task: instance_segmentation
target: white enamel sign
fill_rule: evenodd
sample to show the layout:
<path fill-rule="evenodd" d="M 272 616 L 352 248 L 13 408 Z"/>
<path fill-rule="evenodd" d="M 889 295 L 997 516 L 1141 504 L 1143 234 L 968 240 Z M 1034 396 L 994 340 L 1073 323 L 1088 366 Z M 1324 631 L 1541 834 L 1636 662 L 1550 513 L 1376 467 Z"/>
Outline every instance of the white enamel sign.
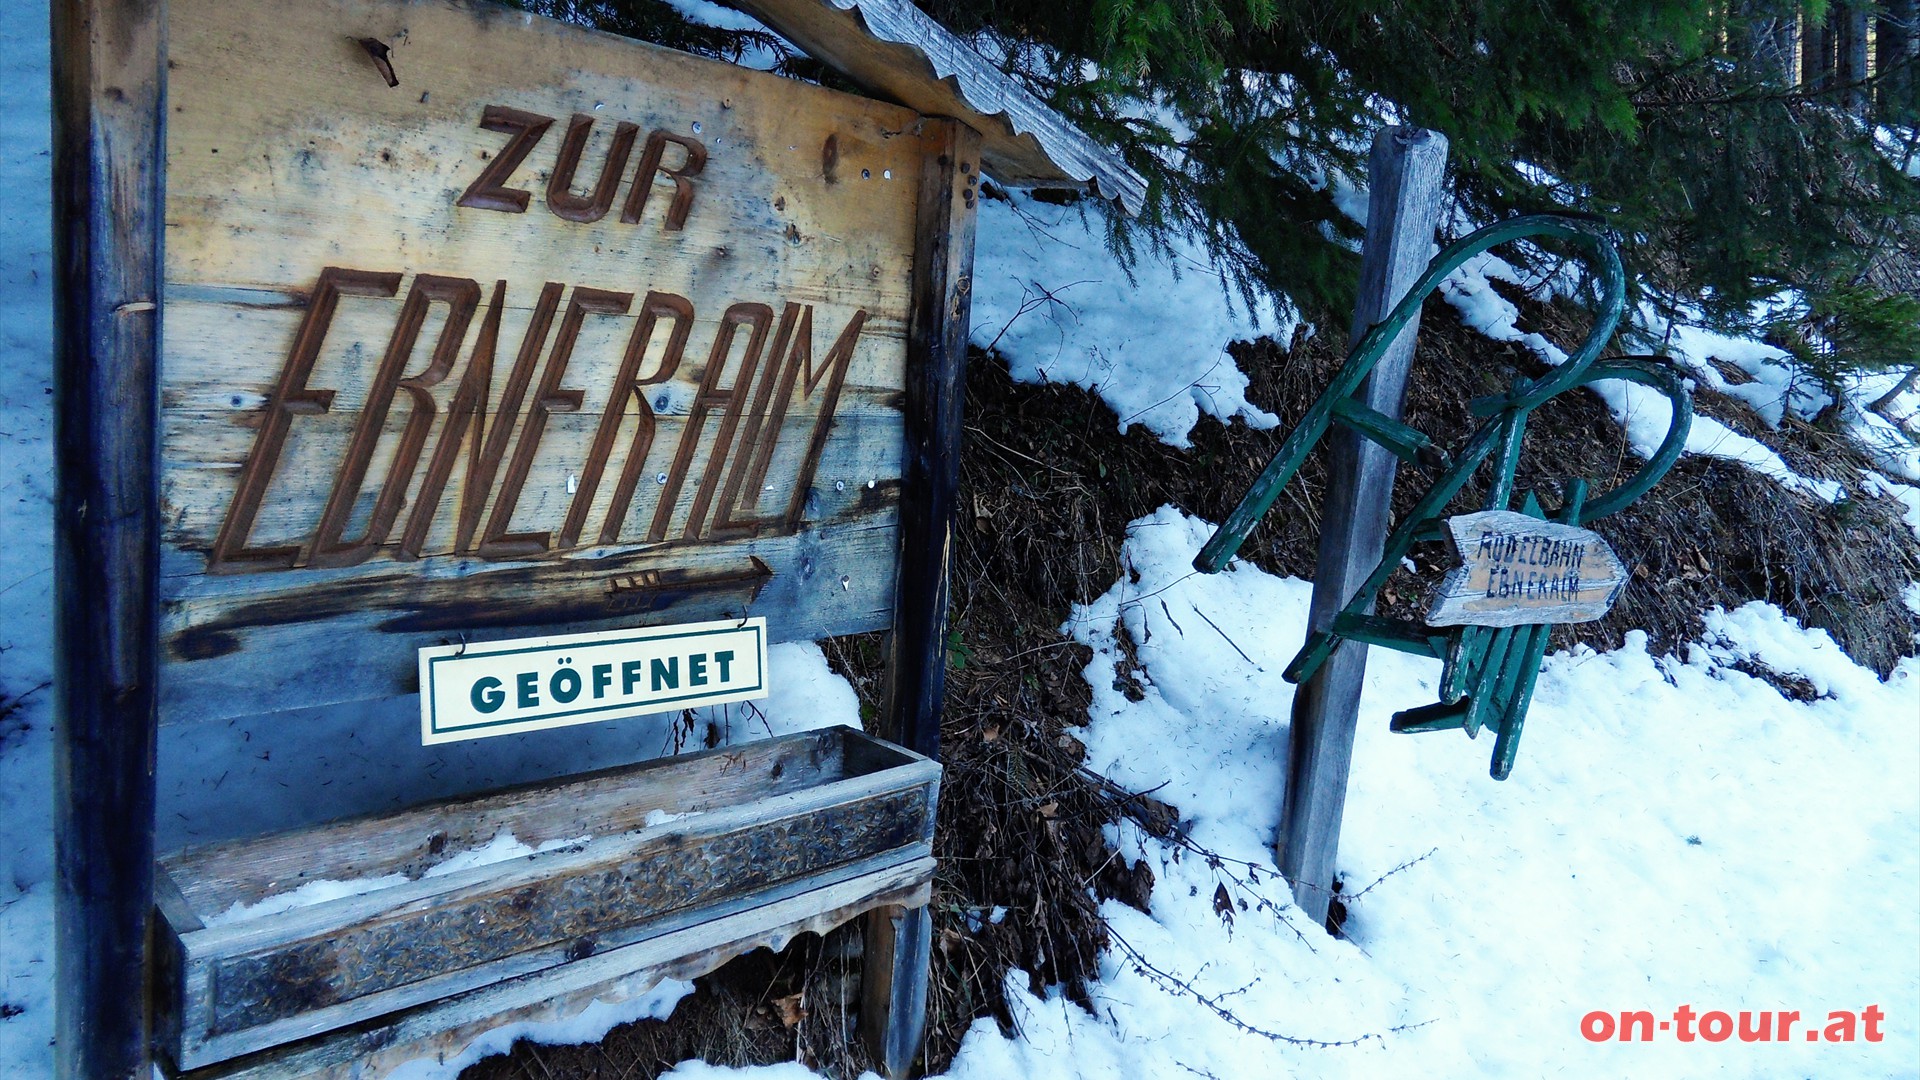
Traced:
<path fill-rule="evenodd" d="M 548 729 L 659 712 L 767 697 L 765 619 L 754 618 L 423 648 L 419 653 L 423 745 Z"/>

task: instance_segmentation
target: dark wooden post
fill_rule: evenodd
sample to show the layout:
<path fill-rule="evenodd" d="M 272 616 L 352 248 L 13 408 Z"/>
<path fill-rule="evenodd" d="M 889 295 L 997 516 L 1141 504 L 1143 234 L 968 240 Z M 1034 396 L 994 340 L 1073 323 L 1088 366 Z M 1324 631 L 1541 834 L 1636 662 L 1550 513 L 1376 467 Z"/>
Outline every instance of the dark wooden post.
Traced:
<path fill-rule="evenodd" d="M 1292 884 L 1297 904 L 1316 922 L 1326 922 L 1366 657 L 1365 646 L 1349 640 L 1296 692 L 1289 739 L 1288 782 L 1284 798 L 1278 855 L 1280 869 Z M 1425 269 L 1432 254 L 1447 151 L 1447 139 L 1435 132 L 1395 126 L 1377 135 L 1371 151 L 1369 214 L 1358 298 L 1349 339 L 1356 341 L 1389 311 Z M 1379 562 L 1388 529 L 1396 460 L 1388 450 L 1340 427 L 1328 432 L 1329 475 L 1310 613 L 1311 629 L 1325 629 Z M 1409 322 L 1372 371 L 1363 391 L 1365 405 L 1398 419 L 1419 324 L 1417 316 Z"/>
<path fill-rule="evenodd" d="M 928 149 L 920 190 L 904 402 L 906 428 L 901 510 L 901 556 L 889 657 L 889 679 L 879 735 L 934 759 L 938 757 L 945 674 L 950 527 L 956 505 L 979 172 L 980 134 L 955 120 L 932 118 L 923 121 Z M 887 908 L 869 915 L 865 937 L 863 1026 L 876 1060 L 890 1077 L 904 1077 L 918 1052 L 924 1031 L 931 928 L 927 908 Z"/>
<path fill-rule="evenodd" d="M 152 902 L 157 604 L 157 352 L 161 271 L 164 0 L 55 0 L 52 11 L 56 410 L 58 469 L 56 506 L 57 642 L 56 681 L 57 1057 L 63 1077 L 148 1079 L 151 1073 L 146 988 L 147 933 Z"/>

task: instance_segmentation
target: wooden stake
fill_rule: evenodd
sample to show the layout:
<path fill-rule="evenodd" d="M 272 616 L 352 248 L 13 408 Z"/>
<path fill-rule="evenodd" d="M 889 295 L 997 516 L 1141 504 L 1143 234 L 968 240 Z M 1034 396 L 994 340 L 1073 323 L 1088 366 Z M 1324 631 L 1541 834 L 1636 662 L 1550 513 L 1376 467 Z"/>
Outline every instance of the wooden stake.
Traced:
<path fill-rule="evenodd" d="M 879 735 L 937 760 L 944 689 L 950 526 L 956 504 L 979 171 L 980 134 L 953 119 L 928 119 L 927 142 L 930 148 L 920 194 L 905 391 L 906 442 L 901 509 L 901 556 L 889 657 L 890 676 Z M 903 1078 L 917 1054 L 924 1031 L 930 919 L 926 907 L 878 911 L 866 923 L 863 1027 L 875 1058 L 890 1077 Z"/>
<path fill-rule="evenodd" d="M 1278 856 L 1282 873 L 1291 881 L 1296 901 L 1311 918 L 1326 922 L 1366 657 L 1366 646 L 1348 641 L 1296 693 L 1289 739 L 1288 783 L 1284 797 Z M 1356 341 L 1390 310 L 1425 268 L 1432 254 L 1447 151 L 1446 137 L 1434 132 L 1396 126 L 1377 135 L 1371 152 L 1369 218 L 1351 339 Z M 1311 629 L 1325 629 L 1379 562 L 1388 529 L 1396 460 L 1390 452 L 1340 427 L 1328 433 L 1329 483 L 1322 510 L 1322 529 L 1310 611 Z M 1405 327 L 1371 373 L 1363 391 L 1366 405 L 1397 421 L 1419 326 L 1417 317 Z"/>
<path fill-rule="evenodd" d="M 57 1056 L 62 1077 L 147 1079 L 151 1073 L 145 986 L 153 875 L 157 534 L 157 350 L 161 269 L 164 0 L 57 0 L 52 13 L 56 409 L 58 469 L 56 505 L 57 645 L 56 678 Z"/>

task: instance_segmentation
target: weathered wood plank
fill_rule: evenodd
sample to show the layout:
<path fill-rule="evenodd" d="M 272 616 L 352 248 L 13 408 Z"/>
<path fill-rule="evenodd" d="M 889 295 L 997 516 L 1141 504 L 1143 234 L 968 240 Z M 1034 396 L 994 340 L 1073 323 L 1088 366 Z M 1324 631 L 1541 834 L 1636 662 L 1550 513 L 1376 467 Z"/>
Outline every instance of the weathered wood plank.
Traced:
<path fill-rule="evenodd" d="M 929 897 L 934 860 L 926 858 L 878 870 L 821 889 L 779 898 L 754 897 L 704 923 L 683 927 L 653 938 L 271 1051 L 180 1074 L 190 1080 L 369 1080 L 386 1075 L 412 1060 L 453 1058 L 484 1032 L 508 1022 L 557 1020 L 573 1016 L 596 1000 L 613 1003 L 641 994 L 664 978 L 691 979 L 707 973 L 736 956 L 759 947 L 780 949 L 800 933 L 823 933 L 879 905 L 925 906 Z"/>
<path fill-rule="evenodd" d="M 239 922 L 221 922 L 180 935 L 186 995 L 176 1003 L 181 1035 L 177 1059 L 191 1067 L 306 1036 L 651 937 L 769 889 L 802 890 L 929 854 L 938 766 L 909 753 L 875 745 L 853 759 L 892 766 L 863 776 L 796 762 L 813 782 L 796 790 L 769 796 L 764 785 L 790 757 L 766 753 L 730 804 L 677 812 L 682 818 L 619 833 L 633 813 L 609 798 L 610 820 L 576 816 L 570 827 L 591 838 L 566 847 Z M 663 767 L 621 769 L 632 802 L 659 805 L 663 786 L 679 797 L 711 798 L 691 786 L 728 755 L 705 755 L 685 777 Z M 271 860 L 300 846 L 299 836 L 221 846 L 218 859 L 171 861 L 186 893 L 220 903 L 233 889 L 209 890 L 187 875 L 187 866 L 231 867 L 255 847 Z M 332 865 L 369 866 L 338 825 L 306 837 L 312 877 L 355 877 Z M 422 839 L 423 814 L 363 822 L 357 834 L 389 857 Z M 439 808 L 469 820 L 461 832 L 478 835 L 471 819 L 492 817 L 512 800 L 494 797 Z M 824 749 L 828 741 L 871 743 L 864 735 L 844 729 L 781 739 L 797 748 Z M 538 798 L 559 817 L 568 814 L 549 791 Z M 819 764 L 847 762 L 844 746 Z"/>
<path fill-rule="evenodd" d="M 928 120 L 929 159 L 923 172 L 915 262 L 914 303 L 910 325 L 904 403 L 906 439 L 902 484 L 917 497 L 901 510 L 899 599 L 893 617 L 883 735 L 931 758 L 938 758 L 939 723 L 944 692 L 950 532 L 957 499 L 979 168 L 979 135 L 953 120 Z"/>
<path fill-rule="evenodd" d="M 944 698 L 951 525 L 957 498 L 979 170 L 979 134 L 954 120 L 929 120 L 930 159 L 923 168 L 905 398 L 907 430 L 903 485 L 919 497 L 902 507 L 899 587 L 889 643 L 890 663 L 881 724 L 883 737 L 937 760 Z M 875 1056 L 891 1077 L 904 1077 L 918 1051 L 924 1030 L 929 926 L 926 911 L 870 915 L 864 960 L 866 1003 L 862 1023 Z"/>
<path fill-rule="evenodd" d="M 182 1044 L 188 1066 L 224 1060 L 388 1016 L 398 1011 L 543 970 L 567 966 L 602 952 L 710 921 L 728 912 L 773 901 L 794 893 L 814 891 L 844 879 L 855 878 L 872 871 L 913 862 L 931 853 L 922 846 L 845 864 L 817 874 L 724 894 L 712 903 L 672 911 L 637 926 L 579 936 L 506 956 L 479 966 L 435 975 L 421 982 L 376 992 L 347 1002 L 300 1012 L 229 1033 L 215 1033 L 199 1043 L 188 1041 Z M 216 967 L 209 985 L 217 991 L 228 972 Z"/>
<path fill-rule="evenodd" d="M 1425 620 L 1432 626 L 1471 625 L 1495 627 L 1592 621 L 1605 615 L 1630 579 L 1630 572 L 1603 538 L 1592 531 L 1511 511 L 1495 510 L 1451 517 L 1447 521 L 1450 544 L 1462 564 L 1444 576 Z"/>
<path fill-rule="evenodd" d="M 564 577 L 539 564 L 476 569 L 466 560 L 417 574 L 404 567 L 315 572 L 316 587 L 289 595 L 184 597 L 170 605 L 164 649 L 172 664 L 163 691 L 163 723 L 183 723 L 284 709 L 293 696 L 318 696 L 350 702 L 417 691 L 415 650 L 421 646 L 527 637 L 531 627 L 561 633 L 766 614 L 771 635 L 809 639 L 873 628 L 891 616 L 898 545 L 893 509 L 857 521 L 827 525 L 790 537 L 568 560 Z M 356 636 L 368 644 L 346 653 L 333 645 Z M 899 491 L 896 483 L 873 491 L 891 503 Z"/>
<path fill-rule="evenodd" d="M 923 142 L 915 114 L 899 108 L 463 0 L 396 5 L 369 0 L 177 0 L 171 15 L 166 361 L 163 400 L 165 719 L 201 719 L 409 692 L 413 649 L 464 629 L 579 630 L 753 613 L 767 616 L 774 641 L 882 627 L 892 606 L 892 574 L 875 572 L 897 522 L 904 371 Z M 283 659 L 350 636 L 366 643 L 342 672 L 288 671 Z M 382 42 L 398 86 L 391 88 L 359 39 Z"/>
<path fill-rule="evenodd" d="M 57 1068 L 66 1078 L 146 1077 L 151 1070 L 145 996 L 153 858 L 158 513 L 157 367 L 162 228 L 161 112 L 164 100 L 165 0 L 74 0 L 55 4 L 52 13 L 54 329 L 58 481 L 55 485 L 56 659 L 55 732 Z"/>
<path fill-rule="evenodd" d="M 291 340 L 299 330 L 299 311 L 256 314 L 241 304 L 171 303 L 167 349 L 183 370 L 168 379 L 167 398 L 169 538 L 182 554 L 166 566 L 170 578 L 204 570 L 223 524 L 238 470 L 258 437 L 260 412 L 271 398 L 280 372 L 255 352 L 233 352 L 233 329 L 240 322 L 259 340 Z M 279 449 L 273 477 L 254 509 L 247 546 L 257 549 L 305 545 L 336 482 L 341 452 L 356 430 L 376 372 L 355 360 L 354 347 L 390 334 L 402 304 L 400 300 L 341 300 L 328 335 L 353 344 L 322 356 L 306 381 L 335 393 L 328 413 L 299 416 Z M 802 478 L 826 482 L 806 520 L 828 520 L 861 506 L 856 484 L 897 478 L 900 432 L 898 371 L 865 364 L 850 366 L 831 416 L 835 437 L 810 459 L 807 439 L 789 436 L 773 443 L 761 486 L 787 492 Z M 583 377 L 581 405 L 549 416 L 512 510 L 511 530 L 553 533 L 550 552 L 526 552 L 534 558 L 598 544 L 617 495 L 619 473 L 612 461 L 579 511 L 580 545 L 560 545 L 608 412 L 627 443 L 639 422 L 611 378 Z M 423 530 L 411 538 L 412 508 L 396 517 L 372 561 L 393 562 L 406 544 L 421 558 L 468 553 L 486 538 L 458 543 L 459 509 L 482 492 L 471 469 L 450 468 Z M 668 456 L 685 434 L 697 395 L 684 386 L 664 385 L 651 394 L 649 408 L 656 459 Z M 587 370 L 595 357 L 618 357 L 640 322 L 638 314 L 599 317 L 581 330 L 571 368 Z M 660 472 L 671 472 L 672 461 L 657 459 L 617 516 L 620 541 L 647 540 L 659 507 Z M 389 414 L 361 496 L 369 503 L 391 464 L 409 413 L 400 402 Z M 665 524 L 665 537 L 683 541 L 698 485 L 693 475 L 679 490 Z M 821 399 L 794 400 L 784 418 L 798 433 L 810 432 L 823 413 Z M 227 588 L 260 588 L 264 573 L 225 575 L 214 580 Z M 508 311 L 501 336 L 515 341 L 526 319 Z M 430 438 L 417 455 L 418 473 L 432 462 L 439 443 Z M 443 381 L 434 406 L 444 415 L 457 389 Z M 761 511 L 786 510 L 767 494 Z M 869 318 L 861 336 L 886 327 Z M 818 352 L 833 340 L 816 330 Z M 347 534 L 363 533 L 357 519 Z"/>
<path fill-rule="evenodd" d="M 1089 188 L 1135 215 L 1143 208 L 1146 182 L 1109 149 L 1094 142 L 906 0 L 742 0 L 738 5 L 813 55 L 828 62 L 868 89 L 927 115 L 953 117 L 982 133 L 981 156 L 996 179 L 1013 186 Z"/>
<path fill-rule="evenodd" d="M 648 815 L 709 811 L 758 798 L 785 794 L 849 773 L 845 760 L 850 745 L 875 758 L 852 774 L 874 773 L 912 759 L 897 750 L 843 729 L 828 729 L 596 771 L 556 783 L 540 782 L 461 799 L 444 800 L 390 814 L 365 815 L 318 826 L 188 849 L 163 856 L 162 861 L 185 886 L 189 905 L 202 912 L 222 912 L 234 904 L 251 904 L 319 878 L 368 878 L 400 873 L 416 878 L 451 852 L 476 849 L 504 831 L 533 847 L 590 833 L 628 833 L 642 827 Z"/>
<path fill-rule="evenodd" d="M 1303 911 L 1316 922 L 1326 921 L 1366 657 L 1365 645 L 1350 642 L 1335 651 L 1295 693 L 1289 737 L 1288 775 L 1278 850 L 1279 865 Z M 1445 136 L 1419 129 L 1390 128 L 1375 136 L 1369 170 L 1369 217 L 1359 293 L 1350 336 L 1355 341 L 1392 309 L 1426 267 L 1434 238 L 1447 149 Z M 1387 532 L 1396 460 L 1391 453 L 1344 428 L 1328 434 L 1329 480 L 1321 511 L 1322 526 L 1310 613 L 1310 631 L 1325 630 L 1379 562 Z M 1374 367 L 1362 391 L 1366 407 L 1397 423 L 1419 325 L 1416 315 Z"/>
<path fill-rule="evenodd" d="M 794 803 L 795 794 L 779 798 L 787 806 L 754 806 L 752 816 L 718 812 L 624 836 L 597 838 L 579 846 L 419 881 L 289 913 L 289 926 L 270 918 L 211 928 L 188 937 L 190 961 L 215 966 L 212 1030 L 220 1035 L 404 986 L 422 985 L 448 970 L 465 970 L 553 945 L 614 938 L 669 912 L 714 903 L 734 894 L 788 879 L 804 878 L 915 843 L 930 804 L 924 783 L 908 789 Z"/>
<path fill-rule="evenodd" d="M 931 921 L 929 909 L 923 905 L 911 907 L 890 906 L 873 910 L 866 919 L 863 960 L 866 969 L 862 985 L 861 1021 L 862 1035 L 874 1057 L 892 1080 L 907 1077 L 924 1041 L 930 961 Z"/>

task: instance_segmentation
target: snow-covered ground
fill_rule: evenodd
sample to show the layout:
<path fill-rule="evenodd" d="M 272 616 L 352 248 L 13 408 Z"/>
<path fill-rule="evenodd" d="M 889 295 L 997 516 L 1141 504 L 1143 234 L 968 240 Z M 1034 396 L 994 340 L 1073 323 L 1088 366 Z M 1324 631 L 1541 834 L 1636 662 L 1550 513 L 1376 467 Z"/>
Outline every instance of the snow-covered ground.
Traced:
<path fill-rule="evenodd" d="M 1127 573 L 1105 597 L 1066 615 L 1070 632 L 1092 646 L 1089 764 L 1181 807 L 1192 847 L 1177 847 L 1121 827 L 1114 840 L 1155 872 L 1151 915 L 1107 904 L 1116 939 L 1088 1011 L 1010 980 L 1017 1034 L 979 1022 L 949 1074 L 961 1078 L 1336 1076 L 1914 1076 L 1920 1048 L 1920 660 L 1909 659 L 1885 682 L 1764 604 L 1710 615 L 1708 636 L 1683 659 L 1652 658 L 1638 639 L 1609 654 L 1579 648 L 1547 659 L 1513 779 L 1487 779 L 1488 739 L 1388 734 L 1390 713 L 1431 699 L 1437 664 L 1376 650 L 1370 667 L 1340 860 L 1352 911 L 1344 942 L 1304 922 L 1271 868 L 1291 688 L 1278 677 L 1304 628 L 1308 585 L 1243 566 L 1206 578 L 1188 566 L 1210 527 L 1169 506 L 1128 526 Z M 0 226 L 0 537 L 0 714 L 0 841 L 0 1077 L 51 1074 L 50 557 L 51 454 L 46 13 L 44 0 L 12 4 L 0 49 L 0 182 L 16 199 Z M 1236 338 L 1288 330 L 1287 305 L 1250 313 L 1231 301 L 1195 249 L 1141 259 L 1130 284 L 1093 218 L 1021 198 L 984 203 L 976 270 L 975 340 L 1001 350 L 1020 377 L 1089 386 L 1129 423 L 1180 446 L 1203 417 L 1270 427 L 1223 347 Z M 428 749 L 407 743 L 412 726 L 314 715 L 166 733 L 160 759 L 163 843 L 209 839 L 670 751 L 677 735 L 664 721 L 604 725 Z M 859 719 L 856 699 L 812 645 L 774 651 L 774 700 L 706 717 L 733 740 Z M 1681 327 L 1670 340 L 1697 378 L 1717 387 L 1713 357 L 1740 366 L 1755 380 L 1738 391 L 1764 420 L 1813 406 L 1775 352 Z M 556 1042 L 592 1039 L 629 1018 L 669 1013 L 686 983 L 617 1006 L 597 1005 L 568 1023 L 494 1031 L 454 1061 L 410 1064 L 406 1080 L 444 1076 L 521 1036 Z M 1862 486 L 1906 499 L 1920 528 L 1920 454 L 1858 405 L 1885 387 L 1863 384 L 1848 404 L 1862 442 L 1883 441 Z M 1649 1042 L 1587 1041 L 1580 1026 L 1589 1013 L 1646 1010 L 1665 1021 L 1680 1007 L 1729 1013 L 1737 1031 L 1718 1042 L 1657 1029 Z M 1483 261 L 1448 286 L 1470 323 L 1497 338 L 1520 334 L 1486 281 L 1505 265 Z M 1832 497 L 1757 443 L 1714 424 L 1689 449 L 1736 458 L 1814 496 Z M 1834 1010 L 1881 1010 L 1880 1041 L 1806 1041 Z M 1787 1042 L 1743 1042 L 1741 1012 L 1801 1013 Z M 1146 696 L 1135 703 L 1113 689 L 1120 626 L 1134 643 Z M 1736 668 L 1755 664 L 1804 677 L 1822 697 L 1797 703 Z M 746 1071 L 756 1080 L 798 1080 L 812 1073 L 789 1065 Z M 336 781 L 320 794 L 287 778 L 319 767 Z M 674 1080 L 737 1075 L 688 1062 Z M 1631 433 L 1637 406 L 1614 403 Z"/>
<path fill-rule="evenodd" d="M 1076 385 L 1097 393 L 1115 413 L 1121 432 L 1138 423 L 1172 446 L 1188 446 L 1190 432 L 1203 414 L 1227 422 L 1237 417 L 1254 428 L 1273 428 L 1279 421 L 1245 399 L 1249 381 L 1226 350 L 1230 343 L 1266 335 L 1289 340 L 1297 318 L 1286 301 L 1268 302 L 1251 312 L 1234 298 L 1198 243 L 1179 240 L 1171 252 L 1142 251 L 1136 264 L 1128 268 L 1108 250 L 1104 225 L 1097 210 L 1047 204 L 1015 192 L 1008 199 L 983 199 L 979 216 L 972 312 L 972 341 L 1004 356 L 1016 380 Z"/>
<path fill-rule="evenodd" d="M 1006 987 L 1018 1030 L 1009 1038 L 990 1019 L 975 1022 L 947 1076 L 959 1080 L 1239 1077 L 1913 1076 L 1920 1046 L 1920 659 L 1908 659 L 1885 681 L 1852 663 L 1823 631 L 1806 631 L 1765 603 L 1710 614 L 1707 636 L 1682 659 L 1650 657 L 1640 638 L 1609 654 L 1578 647 L 1547 658 L 1513 778 L 1500 784 L 1486 778 L 1489 738 L 1390 735 L 1389 714 L 1432 699 L 1438 663 L 1375 650 L 1370 661 L 1339 865 L 1349 903 L 1348 940 L 1336 940 L 1302 918 L 1272 868 L 1291 688 L 1278 675 L 1302 639 L 1311 585 L 1239 564 L 1220 576 L 1195 575 L 1190 562 L 1213 527 L 1168 506 L 1128 526 L 1124 575 L 1105 596 L 1071 614 L 1065 629 L 1091 646 L 1088 765 L 1180 807 L 1187 844 L 1154 840 L 1128 824 L 1111 833 L 1127 859 L 1145 859 L 1156 877 L 1149 915 L 1112 901 L 1102 908 L 1115 936 L 1087 1012 L 1055 991 L 1036 998 L 1016 972 Z M 1656 1025 L 1647 1041 L 1589 1040 L 1589 1014 L 1647 1011 Z M 794 1064 L 736 1071 L 687 1062 L 670 1077 L 796 1080 L 814 1075 Z M 1820 698 L 1797 703 L 1736 666 L 1757 665 L 1805 678 Z M 550 1042 L 596 1038 L 619 1013 L 603 1008 L 572 1025 L 523 1033 Z M 1132 641 L 1141 701 L 1115 689 L 1123 631 Z M 1863 1018 L 1874 1009 L 1877 1041 L 1858 1020 L 1848 1042 L 1826 1038 L 1835 1009 Z M 415 1062 L 407 1080 L 452 1077 L 473 1052 L 442 1069 Z M 1786 1040 L 1743 1041 L 1742 1018 L 1777 1035 L 1795 1012 Z M 663 1013 L 669 1000 L 632 1005 L 635 1016 Z"/>
<path fill-rule="evenodd" d="M 1787 414 L 1808 421 L 1835 400 L 1781 348 L 1665 318 L 1646 306 L 1636 313 L 1637 326 L 1648 336 L 1663 341 L 1662 351 L 1695 382 L 1745 404 L 1765 426 L 1777 429 Z M 1521 343 L 1550 365 L 1564 363 L 1568 354 L 1539 334 L 1518 330 L 1518 308 L 1492 288 L 1494 280 L 1520 286 L 1543 298 L 1549 290 L 1566 288 L 1566 274 L 1544 280 L 1528 276 L 1493 253 L 1483 253 L 1468 261 L 1442 284 L 1441 292 L 1467 325 L 1493 339 Z M 1898 498 L 1920 479 L 1920 448 L 1890 421 L 1866 407 L 1898 381 L 1900 371 L 1852 377 L 1842 389 L 1841 420 L 1849 434 L 1884 474 L 1865 480 L 1871 493 L 1884 487 Z M 1829 503 L 1839 500 L 1846 489 L 1836 481 L 1811 479 L 1796 473 L 1773 449 L 1711 417 L 1695 414 L 1684 452 L 1736 461 L 1792 489 Z M 1671 423 L 1671 406 L 1652 389 L 1616 380 L 1605 380 L 1592 385 L 1624 428 L 1635 453 L 1651 457 Z M 1920 394 L 1908 393 L 1894 405 L 1901 415 L 1920 410 Z M 1744 374 L 1745 382 L 1729 380 L 1714 361 L 1729 365 Z"/>
<path fill-rule="evenodd" d="M 51 421 L 50 149 L 48 13 L 45 0 L 9 4 L 0 38 L 0 87 L 9 103 L 0 113 L 0 189 L 10 192 L 11 206 L 0 218 L 0 725 L 0 819 L 9 825 L 0 841 L 0 1018 L 24 1010 L 0 1022 L 0 1074 L 28 1078 L 50 1074 L 52 865 L 50 718 L 52 575 L 51 497 L 52 487 Z"/>
<path fill-rule="evenodd" d="M 1131 525 L 1124 558 L 1131 573 L 1068 623 L 1094 650 L 1089 765 L 1181 807 L 1194 844 L 1226 859 L 1222 865 L 1123 829 L 1123 852 L 1147 859 L 1157 877 L 1150 918 L 1111 901 L 1105 908 L 1119 938 L 1090 1016 L 1060 1001 L 1025 998 L 1025 1044 L 1007 1047 L 984 1025 L 973 1033 L 955 1074 L 984 1077 L 967 1055 L 1018 1059 L 1032 1076 L 1113 1075 L 1086 1063 L 1110 1053 L 1133 1075 L 1479 1076 L 1910 1075 L 1920 1056 L 1920 1012 L 1920 661 L 1909 659 L 1885 683 L 1850 662 L 1822 631 L 1804 631 L 1761 603 L 1708 618 L 1712 636 L 1682 661 L 1651 658 L 1638 640 L 1611 654 L 1576 648 L 1547 659 L 1512 779 L 1487 779 L 1489 742 L 1451 733 L 1401 737 L 1386 731 L 1391 712 L 1433 700 L 1438 662 L 1372 651 L 1339 863 L 1351 901 L 1350 941 L 1334 941 L 1299 918 L 1271 871 L 1290 690 L 1278 674 L 1302 639 L 1310 586 L 1241 565 L 1215 578 L 1193 574 L 1190 561 L 1213 526 L 1166 507 Z M 1884 1043 L 1682 1043 L 1669 1031 L 1644 1044 L 1588 1043 L 1579 1027 L 1588 1011 L 1799 1010 L 1805 1018 L 1876 1004 L 1887 1014 Z M 1743 659 L 1807 677 L 1826 698 L 1801 705 L 1728 665 Z M 1134 703 L 1114 687 L 1117 625 L 1134 641 L 1146 697 Z M 1346 1048 L 1299 1047 L 1231 1027 L 1201 997 L 1268 1032 L 1322 1041 L 1364 1040 Z M 1214 910 L 1221 884 L 1237 906 L 1230 926 Z M 1173 995 L 1155 968 L 1194 990 Z"/>
<path fill-rule="evenodd" d="M 1521 342 L 1552 366 L 1565 362 L 1569 355 L 1540 334 L 1521 332 L 1516 325 L 1519 309 L 1491 288 L 1493 279 L 1522 285 L 1526 279 L 1511 265 L 1491 253 L 1483 253 L 1458 269 L 1442 286 L 1443 297 L 1459 311 L 1464 323 L 1494 340 Z M 1791 487 L 1832 503 L 1842 491 L 1836 482 L 1811 480 L 1794 472 L 1774 450 L 1712 418 L 1695 414 L 1684 452 L 1733 460 Z M 1731 387 L 1708 360 L 1719 357 L 1764 377 L 1789 371 L 1782 351 L 1770 347 L 1684 326 L 1675 328 L 1670 354 L 1697 377 L 1720 390 L 1745 390 L 1756 383 Z M 1627 432 L 1629 444 L 1643 457 L 1650 457 L 1666 435 L 1672 420 L 1672 407 L 1663 396 L 1648 388 L 1616 379 L 1592 384 Z M 1756 387 L 1771 394 L 1742 396 L 1775 426 L 1796 387 L 1804 390 L 1804 384 L 1769 378 Z"/>

